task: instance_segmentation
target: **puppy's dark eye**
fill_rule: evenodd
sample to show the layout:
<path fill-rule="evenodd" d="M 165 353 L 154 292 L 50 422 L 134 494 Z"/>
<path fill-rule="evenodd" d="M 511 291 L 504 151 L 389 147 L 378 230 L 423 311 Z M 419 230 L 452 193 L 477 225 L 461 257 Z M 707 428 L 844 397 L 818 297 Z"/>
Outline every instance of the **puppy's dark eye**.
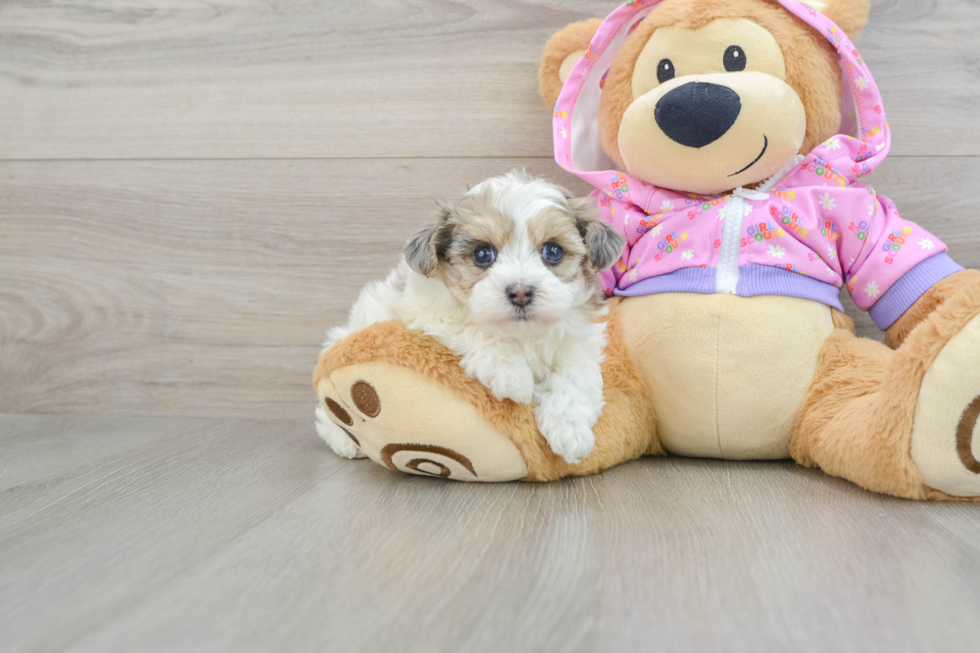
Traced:
<path fill-rule="evenodd" d="M 477 247 L 472 256 L 474 262 L 478 267 L 487 268 L 491 266 L 495 261 L 497 252 L 491 245 L 482 245 Z"/>
<path fill-rule="evenodd" d="M 542 249 L 542 257 L 547 264 L 556 265 L 563 260 L 565 253 L 562 247 L 554 243 L 545 243 Z"/>
<path fill-rule="evenodd" d="M 657 70 L 657 77 L 660 83 L 663 83 L 675 77 L 675 70 L 674 65 L 670 59 L 664 59 L 659 62 Z"/>
<path fill-rule="evenodd" d="M 743 49 L 736 45 L 728 47 L 724 53 L 723 62 L 726 71 L 733 72 L 743 71 L 746 67 L 747 59 Z"/>

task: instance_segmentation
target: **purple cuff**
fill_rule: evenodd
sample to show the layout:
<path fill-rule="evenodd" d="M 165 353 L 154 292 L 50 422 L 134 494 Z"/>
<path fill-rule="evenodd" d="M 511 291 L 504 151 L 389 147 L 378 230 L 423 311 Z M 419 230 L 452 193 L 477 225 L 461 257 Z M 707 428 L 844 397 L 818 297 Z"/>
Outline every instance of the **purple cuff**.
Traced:
<path fill-rule="evenodd" d="M 921 296 L 939 281 L 963 269 L 945 253 L 939 253 L 921 262 L 911 269 L 890 287 L 869 309 L 869 314 L 877 326 L 884 331 L 897 321 Z"/>

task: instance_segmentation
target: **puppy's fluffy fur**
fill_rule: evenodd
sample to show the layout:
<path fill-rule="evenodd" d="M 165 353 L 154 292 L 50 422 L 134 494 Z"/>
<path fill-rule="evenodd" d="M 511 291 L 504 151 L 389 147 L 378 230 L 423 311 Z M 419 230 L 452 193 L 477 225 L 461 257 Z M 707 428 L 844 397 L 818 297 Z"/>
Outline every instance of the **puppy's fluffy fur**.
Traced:
<path fill-rule="evenodd" d="M 384 280 L 367 285 L 351 311 L 347 325 L 330 330 L 325 349 L 344 336 L 376 322 L 396 319 L 433 337 L 460 356 L 465 372 L 488 387 L 497 398 L 534 404 L 537 425 L 554 452 L 573 463 L 590 453 L 594 445 L 592 430 L 603 407 L 601 364 L 606 341 L 605 324 L 596 320 L 607 311 L 596 273 L 614 264 L 623 249 L 622 238 L 597 218 L 594 200 L 572 198 L 565 190 L 517 170 L 478 184 L 453 206 L 444 208 L 438 223 L 419 232 L 407 245 L 401 264 Z M 338 455 L 351 458 L 360 455 L 355 444 L 328 416 L 322 404 L 316 410 L 317 431 Z"/>

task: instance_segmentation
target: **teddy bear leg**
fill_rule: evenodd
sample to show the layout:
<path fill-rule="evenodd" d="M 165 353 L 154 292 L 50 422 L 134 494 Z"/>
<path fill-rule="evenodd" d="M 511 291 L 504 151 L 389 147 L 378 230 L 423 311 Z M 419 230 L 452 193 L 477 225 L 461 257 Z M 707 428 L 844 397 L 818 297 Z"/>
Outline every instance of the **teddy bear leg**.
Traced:
<path fill-rule="evenodd" d="M 909 455 L 910 434 L 914 416 L 914 392 L 897 395 L 888 391 L 888 371 L 896 354 L 880 343 L 856 337 L 846 328 L 836 328 L 821 350 L 813 383 L 808 390 L 795 423 L 789 453 L 801 465 L 820 468 L 829 474 L 847 479 L 873 491 L 909 498 L 925 498 L 925 491 Z"/>
<path fill-rule="evenodd" d="M 980 497 L 980 370 L 980 273 L 970 270 L 960 274 L 956 284 L 938 306 L 908 334 L 897 351 L 900 357 L 909 361 L 907 374 L 924 368 L 916 405 L 915 420 L 911 436 L 911 455 L 926 485 L 956 497 Z"/>
<path fill-rule="evenodd" d="M 425 378 L 413 370 L 383 362 L 374 361 L 341 367 L 318 381 L 316 388 L 320 401 L 317 411 L 317 430 L 335 452 L 344 457 L 366 457 L 395 471 L 467 481 L 505 481 L 522 479 L 529 473 L 522 455 L 512 442 L 484 419 L 470 403 L 454 395 L 449 388 Z"/>
<path fill-rule="evenodd" d="M 790 454 L 801 464 L 819 467 L 830 474 L 846 478 L 870 490 L 913 499 L 975 499 L 980 496 L 980 438 L 977 433 L 980 404 L 980 278 L 940 304 L 910 332 L 896 351 L 876 342 L 857 338 L 845 328 L 837 328 L 821 350 L 814 382 L 809 389 L 794 428 Z"/>

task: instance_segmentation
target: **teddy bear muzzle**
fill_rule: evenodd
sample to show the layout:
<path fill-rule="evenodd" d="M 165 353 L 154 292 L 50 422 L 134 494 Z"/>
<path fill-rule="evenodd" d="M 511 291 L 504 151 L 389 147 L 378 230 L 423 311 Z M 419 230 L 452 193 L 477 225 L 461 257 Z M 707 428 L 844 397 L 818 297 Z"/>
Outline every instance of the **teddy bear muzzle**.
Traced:
<path fill-rule="evenodd" d="M 722 193 L 736 187 L 762 181 L 782 168 L 798 153 L 806 133 L 806 117 L 803 103 L 792 87 L 773 75 L 752 71 L 747 72 L 694 75 L 668 81 L 632 101 L 623 116 L 618 135 L 619 150 L 627 172 L 656 186 L 706 194 Z"/>
<path fill-rule="evenodd" d="M 735 122 L 741 111 L 741 100 L 737 92 L 726 86 L 705 82 L 688 82 L 670 91 L 657 102 L 654 113 L 656 122 L 665 135 L 675 142 L 688 147 L 701 148 L 714 142 L 726 134 Z"/>

